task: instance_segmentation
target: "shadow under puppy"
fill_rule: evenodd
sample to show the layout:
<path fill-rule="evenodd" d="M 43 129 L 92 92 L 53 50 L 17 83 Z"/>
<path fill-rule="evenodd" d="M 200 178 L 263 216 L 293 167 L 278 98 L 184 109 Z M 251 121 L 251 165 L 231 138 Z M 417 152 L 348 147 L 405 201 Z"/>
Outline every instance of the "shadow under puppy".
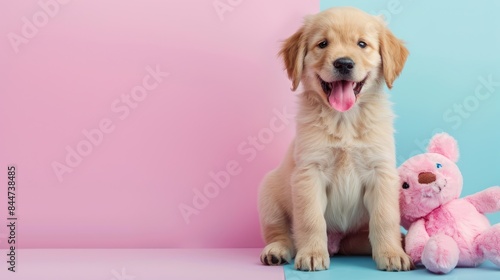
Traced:
<path fill-rule="evenodd" d="M 306 18 L 302 27 L 285 41 L 280 52 L 294 91 L 302 84 L 303 90 L 299 97 L 299 109 L 296 119 L 296 135 L 279 167 L 266 175 L 259 191 L 259 212 L 262 231 L 266 245 L 260 257 L 263 264 L 276 265 L 289 262 L 295 257 L 295 267 L 300 270 L 323 270 L 329 268 L 330 256 L 337 253 L 352 254 L 371 253 L 379 270 L 410 270 L 411 261 L 402 248 L 401 242 L 399 204 L 399 180 L 396 168 L 393 120 L 394 116 L 387 95 L 383 90 L 384 82 L 390 88 L 403 69 L 408 53 L 402 42 L 389 31 L 382 19 L 350 7 L 340 7 L 327 10 Z"/>

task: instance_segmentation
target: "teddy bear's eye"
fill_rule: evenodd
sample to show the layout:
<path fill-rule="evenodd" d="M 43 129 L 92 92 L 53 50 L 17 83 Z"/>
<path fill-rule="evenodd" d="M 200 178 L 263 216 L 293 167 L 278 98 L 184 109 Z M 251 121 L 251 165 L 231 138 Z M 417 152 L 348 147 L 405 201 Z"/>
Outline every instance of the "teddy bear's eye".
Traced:
<path fill-rule="evenodd" d="M 438 163 L 437 162 L 436 166 L 438 169 L 442 167 L 442 164 Z"/>
<path fill-rule="evenodd" d="M 403 190 L 404 189 L 407 189 L 411 186 L 406 182 L 405 181 L 402 185 Z"/>

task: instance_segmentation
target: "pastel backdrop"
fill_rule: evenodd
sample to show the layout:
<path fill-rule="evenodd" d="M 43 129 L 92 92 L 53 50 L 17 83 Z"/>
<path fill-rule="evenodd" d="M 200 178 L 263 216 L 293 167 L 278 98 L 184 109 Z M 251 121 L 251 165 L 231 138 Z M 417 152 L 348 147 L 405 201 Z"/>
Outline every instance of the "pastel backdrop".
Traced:
<path fill-rule="evenodd" d="M 391 93 L 398 119 L 396 140 L 399 163 L 426 144 L 435 129 L 447 130 L 458 139 L 463 154 L 459 163 L 464 173 L 464 195 L 499 183 L 498 113 L 500 88 L 494 83 L 488 89 L 480 79 L 500 80 L 496 47 L 500 42 L 494 10 L 498 8 L 494 1 L 480 1 L 475 4 L 421 1 L 327 1 L 278 1 L 197 1 L 197 8 L 185 1 L 84 1 L 28 0 L 2 3 L 0 54 L 0 167 L 0 181 L 6 182 L 8 164 L 17 167 L 17 189 L 18 242 L 24 248 L 262 247 L 256 209 L 257 187 L 263 175 L 279 163 L 294 132 L 292 117 L 295 107 L 295 98 L 277 55 L 280 42 L 299 28 L 303 16 L 333 5 L 352 5 L 378 14 L 387 10 L 391 29 L 408 43 L 411 54 L 406 68 Z M 475 89 L 481 85 L 492 92 L 487 97 L 474 103 Z M 0 192 L 0 219 L 5 222 L 7 203 L 4 190 Z M 454 104 L 473 109 L 458 120 Z M 0 226 L 0 248 L 5 248 L 6 229 Z M 489 215 L 493 222 L 500 222 L 499 215 Z"/>
<path fill-rule="evenodd" d="M 304 15 L 319 11 L 319 1 L 240 1 L 232 0 L 208 1 L 156 0 L 132 1 L 78 1 L 32 0 L 34 1 L 2 1 L 0 21 L 0 158 L 0 247 L 5 248 L 7 204 L 7 166 L 13 164 L 17 169 L 17 240 L 19 248 L 123 248 L 216 247 L 257 247 L 262 245 L 256 209 L 257 188 L 263 174 L 278 163 L 293 134 L 294 97 L 277 53 L 281 42 L 299 26 Z"/>

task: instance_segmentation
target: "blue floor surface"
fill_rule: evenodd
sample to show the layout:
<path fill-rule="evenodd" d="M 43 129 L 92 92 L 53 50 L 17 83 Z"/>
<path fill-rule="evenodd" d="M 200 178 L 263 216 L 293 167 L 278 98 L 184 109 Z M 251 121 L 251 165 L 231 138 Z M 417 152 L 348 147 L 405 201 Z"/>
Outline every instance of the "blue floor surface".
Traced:
<path fill-rule="evenodd" d="M 419 279 L 437 279 L 442 280 L 446 279 L 461 280 L 500 280 L 500 268 L 489 262 L 484 262 L 481 266 L 474 268 L 456 268 L 448 274 L 442 275 L 437 275 L 429 272 L 422 266 L 418 266 L 416 270 L 405 272 L 387 272 L 377 270 L 374 261 L 369 257 L 354 257 L 336 256 L 331 259 L 330 270 L 313 272 L 304 272 L 295 270 L 293 264 L 284 265 L 285 277 L 286 280 L 325 280 L 350 279 L 354 280 L 365 279 L 373 280 L 380 279 L 402 279 L 406 280 Z"/>

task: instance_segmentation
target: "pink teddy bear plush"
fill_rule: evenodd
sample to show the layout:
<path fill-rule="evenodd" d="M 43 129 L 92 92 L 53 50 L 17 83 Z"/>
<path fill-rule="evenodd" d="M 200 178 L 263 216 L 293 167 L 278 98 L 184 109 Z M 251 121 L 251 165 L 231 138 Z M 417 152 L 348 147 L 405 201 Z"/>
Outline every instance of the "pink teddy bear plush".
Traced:
<path fill-rule="evenodd" d="M 431 140 L 426 153 L 417 155 L 409 159 L 398 168 L 401 183 L 400 194 L 401 222 L 404 228 L 408 230 L 405 240 L 405 250 L 416 264 L 421 263 L 430 271 L 441 274 L 449 272 L 457 266 L 466 267 L 473 267 L 478 265 L 486 259 L 500 267 L 500 224 L 491 226 L 484 214 L 500 210 L 500 187 L 496 186 L 463 198 L 459 199 L 462 188 L 463 181 L 461 173 L 456 163 L 459 156 L 458 146 L 456 140 L 446 133 L 436 134 Z"/>

